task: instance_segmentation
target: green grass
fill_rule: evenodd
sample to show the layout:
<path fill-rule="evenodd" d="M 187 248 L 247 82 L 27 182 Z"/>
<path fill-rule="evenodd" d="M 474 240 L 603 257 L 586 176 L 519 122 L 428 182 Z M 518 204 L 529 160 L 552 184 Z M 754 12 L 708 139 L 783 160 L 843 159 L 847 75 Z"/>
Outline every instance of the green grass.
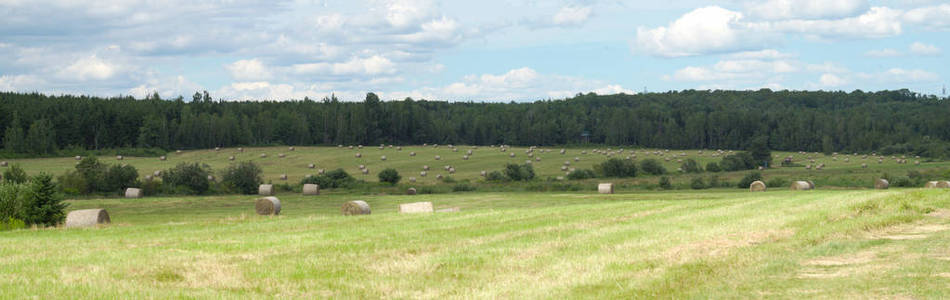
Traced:
<path fill-rule="evenodd" d="M 377 173 L 385 168 L 395 168 L 402 176 L 405 183 L 409 177 L 417 177 L 417 185 L 439 185 L 436 175 L 450 176 L 457 180 L 480 181 L 480 171 L 502 170 L 507 162 L 522 164 L 529 159 L 524 148 L 513 148 L 501 153 L 498 148 L 458 146 L 458 153 L 445 146 L 437 147 L 405 146 L 402 151 L 387 147 L 380 151 L 377 146 L 367 146 L 362 149 L 353 149 L 333 147 L 296 147 L 296 151 L 288 151 L 288 147 L 245 148 L 245 152 L 238 152 L 236 148 L 226 148 L 219 151 L 207 150 L 184 151 L 180 154 L 169 153 L 167 162 L 154 157 L 126 157 L 122 162 L 136 167 L 143 178 L 157 170 L 166 170 L 182 162 L 199 162 L 207 164 L 217 171 L 223 170 L 231 163 L 227 157 L 234 155 L 237 161 L 254 161 L 262 167 L 265 181 L 280 183 L 280 174 L 288 174 L 288 183 L 297 183 L 308 174 L 317 175 L 317 169 L 330 169 L 342 168 L 357 178 L 372 182 L 378 181 Z M 850 162 L 845 162 L 843 153 L 836 162 L 831 156 L 812 154 L 803 155 L 796 153 L 774 152 L 774 163 L 777 167 L 783 158 L 792 154 L 801 165 L 810 164 L 809 158 L 827 165 L 823 171 L 807 170 L 803 167 L 787 168 L 776 167 L 763 172 L 766 178 L 781 177 L 791 180 L 811 180 L 820 186 L 873 187 L 873 181 L 885 172 L 895 176 L 904 176 L 909 170 L 950 169 L 950 162 L 922 160 L 920 166 L 913 165 L 914 157 L 908 157 L 909 164 L 898 164 L 888 157 L 881 165 L 873 158 L 863 159 L 859 156 L 850 156 Z M 569 148 L 564 155 L 559 154 L 560 148 L 555 147 L 549 152 L 535 151 L 534 155 L 543 159 L 532 162 L 539 178 L 546 179 L 566 175 L 560 168 L 565 161 L 570 161 L 571 167 L 587 169 L 611 157 L 591 152 L 595 148 Z M 664 156 L 649 154 L 656 150 L 634 149 L 637 160 L 656 158 L 674 175 L 674 185 L 680 188 L 688 188 L 690 178 L 699 175 L 689 174 L 678 175 L 677 168 L 682 164 L 678 160 L 695 159 L 704 167 L 709 162 L 719 162 L 721 157 L 712 157 L 713 151 L 679 150 L 665 152 Z M 77 163 L 72 157 L 62 158 L 18 159 L 7 162 L 21 164 L 28 174 L 43 172 L 60 175 Z M 621 186 L 641 186 L 656 185 L 658 179 L 653 176 L 642 176 L 637 178 L 613 180 Z M 746 172 L 723 173 L 702 173 L 705 178 L 715 175 L 734 183 Z M 431 168 L 427 177 L 419 176 L 424 164 Z M 450 174 L 442 168 L 447 165 L 453 166 L 457 170 L 457 174 Z M 370 171 L 369 175 L 360 174 L 358 165 L 365 165 Z M 99 157 L 105 163 L 119 163 L 114 157 Z M 469 149 L 473 151 L 470 161 L 461 159 Z M 631 154 L 629 147 L 625 152 L 614 156 L 624 158 Z M 868 163 L 868 169 L 861 169 L 861 163 Z M 307 168 L 310 163 L 316 164 L 315 170 Z M 509 158 L 508 153 L 516 153 L 516 158 Z M 418 156 L 410 157 L 409 152 L 416 152 Z M 279 153 L 287 154 L 285 158 L 278 158 Z M 356 158 L 355 153 L 361 153 L 363 158 Z M 380 160 L 383 155 L 388 156 L 386 161 Z M 591 186 L 595 181 L 583 181 Z M 442 160 L 433 159 L 439 154 Z M 262 159 L 259 154 L 268 154 Z M 581 161 L 573 161 L 576 156 Z"/>
<path fill-rule="evenodd" d="M 253 216 L 253 196 L 72 200 L 70 209 L 101 207 L 109 210 L 114 224 L 95 229 L 41 229 L 0 232 L 0 298 L 452 298 L 947 298 L 950 272 L 950 196 L 946 190 L 894 189 L 886 191 L 869 190 L 747 193 L 721 189 L 698 192 L 652 192 L 605 195 L 586 193 L 471 193 L 407 196 L 363 196 L 336 194 L 318 196 L 280 195 L 284 210 L 281 217 Z M 398 203 L 431 200 L 437 208 L 460 207 L 462 212 L 413 215 L 395 213 Z M 353 217 L 339 216 L 339 205 L 351 199 L 363 199 L 372 205 L 373 215 Z"/>

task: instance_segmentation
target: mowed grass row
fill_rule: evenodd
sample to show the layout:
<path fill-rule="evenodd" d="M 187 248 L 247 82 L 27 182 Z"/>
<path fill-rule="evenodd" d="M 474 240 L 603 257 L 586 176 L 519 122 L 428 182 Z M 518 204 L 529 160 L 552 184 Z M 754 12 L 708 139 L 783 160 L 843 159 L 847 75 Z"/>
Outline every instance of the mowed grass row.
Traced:
<path fill-rule="evenodd" d="M 261 166 L 265 182 L 280 183 L 280 174 L 287 174 L 289 183 L 297 183 L 307 175 L 317 175 L 317 169 L 333 170 L 340 167 L 357 178 L 373 182 L 378 181 L 377 173 L 386 168 L 395 168 L 403 177 L 403 181 L 408 182 L 408 177 L 415 177 L 418 185 L 438 184 L 437 175 L 450 176 L 457 180 L 479 180 L 481 171 L 502 170 L 507 163 L 522 164 L 531 159 L 538 177 L 544 179 L 566 175 L 560 168 L 567 160 L 572 168 L 587 169 L 610 158 L 625 158 L 629 156 L 636 160 L 651 158 L 659 160 L 672 175 L 678 175 L 677 170 L 685 159 L 695 159 L 704 168 L 708 162 L 719 162 L 723 156 L 713 156 L 714 151 L 687 150 L 627 149 L 622 153 L 611 156 L 593 153 L 594 148 L 567 148 L 565 154 L 558 153 L 561 148 L 543 148 L 551 152 L 535 151 L 530 158 L 523 147 L 514 147 L 503 153 L 496 147 L 457 146 L 458 153 L 445 146 L 404 146 L 402 150 L 386 147 L 382 151 L 376 146 L 366 146 L 362 149 L 342 147 L 296 147 L 295 151 L 289 151 L 288 147 L 268 147 L 246 148 L 241 152 L 236 148 L 224 148 L 219 151 L 209 150 L 184 151 L 179 154 L 169 152 L 167 161 L 161 161 L 156 157 L 126 157 L 120 162 L 114 157 L 99 157 L 105 163 L 124 163 L 137 167 L 141 178 L 156 171 L 169 169 L 182 162 L 196 162 L 207 164 L 219 172 L 233 162 L 227 159 L 233 155 L 236 161 L 253 161 Z M 853 180 L 835 184 L 869 186 L 884 172 L 897 176 L 906 175 L 908 170 L 950 167 L 949 162 L 936 162 L 923 158 L 920 166 L 914 165 L 915 158 L 907 157 L 908 164 L 899 164 L 889 157 L 880 163 L 874 158 L 862 159 L 863 155 L 839 155 L 837 161 L 831 156 L 812 153 L 806 154 L 773 152 L 775 168 L 765 170 L 763 175 L 788 177 L 794 180 L 812 180 L 818 183 L 833 182 L 845 176 Z M 28 174 L 46 173 L 57 175 L 74 168 L 77 161 L 70 157 L 65 158 L 21 159 L 7 161 L 21 164 Z M 808 170 L 803 167 L 778 168 L 783 158 L 792 155 L 800 165 L 824 163 L 824 170 Z M 631 184 L 657 183 L 652 175 L 634 179 L 624 179 Z M 734 181 L 742 176 L 742 172 L 720 173 L 724 178 Z M 420 175 L 424 164 L 431 168 L 426 177 Z M 364 176 L 358 168 L 364 164 L 371 172 Z M 443 166 L 453 166 L 456 170 L 456 174 L 449 174 Z M 469 150 L 474 151 L 469 160 L 462 160 Z M 687 185 L 688 179 L 675 180 Z M 868 169 L 861 168 L 861 163 L 867 163 Z M 662 156 L 652 154 L 657 151 L 662 152 Z M 515 153 L 515 158 L 509 157 L 509 153 Z M 312 162 L 314 169 L 307 168 Z M 415 152 L 416 156 L 410 156 L 410 152 Z M 357 159 L 356 153 L 363 156 Z M 441 160 L 434 159 L 437 154 Z M 287 156 L 280 158 L 281 153 Z M 705 173 L 710 176 L 716 173 Z"/>
<path fill-rule="evenodd" d="M 114 224 L 96 229 L 51 229 L 0 232 L 0 296 L 4 298 L 329 298 L 645 298 L 733 297 L 826 298 L 946 298 L 950 275 L 950 193 L 944 190 L 896 189 L 887 191 L 732 192 L 719 190 L 700 192 L 659 192 L 605 195 L 582 193 L 543 194 L 529 193 L 472 193 L 408 196 L 361 196 L 372 205 L 373 215 L 350 217 L 339 216 L 339 205 L 358 196 L 338 195 L 307 197 L 282 195 L 284 216 L 264 217 L 253 215 L 252 198 L 243 196 L 70 201 L 72 208 L 103 207 L 111 212 Z M 432 200 L 437 208 L 459 206 L 462 212 L 408 215 L 395 213 L 398 203 Z"/>

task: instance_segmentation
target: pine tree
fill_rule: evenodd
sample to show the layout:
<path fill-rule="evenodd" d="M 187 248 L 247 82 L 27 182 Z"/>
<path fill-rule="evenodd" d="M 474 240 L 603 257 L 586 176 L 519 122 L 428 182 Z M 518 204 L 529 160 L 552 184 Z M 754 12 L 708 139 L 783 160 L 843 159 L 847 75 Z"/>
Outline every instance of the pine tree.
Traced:
<path fill-rule="evenodd" d="M 18 114 L 14 113 L 14 115 L 10 125 L 6 128 L 4 138 L 4 146 L 7 152 L 23 152 L 25 147 L 24 142 L 23 130 L 21 126 Z"/>
<path fill-rule="evenodd" d="M 28 224 L 34 224 L 48 226 L 53 226 L 62 222 L 65 217 L 64 209 L 69 205 L 63 202 L 64 200 L 63 196 L 57 192 L 56 184 L 52 181 L 52 176 L 44 173 L 36 176 L 32 178 L 27 195 L 29 202 L 26 210 L 27 220 L 23 220 Z"/>

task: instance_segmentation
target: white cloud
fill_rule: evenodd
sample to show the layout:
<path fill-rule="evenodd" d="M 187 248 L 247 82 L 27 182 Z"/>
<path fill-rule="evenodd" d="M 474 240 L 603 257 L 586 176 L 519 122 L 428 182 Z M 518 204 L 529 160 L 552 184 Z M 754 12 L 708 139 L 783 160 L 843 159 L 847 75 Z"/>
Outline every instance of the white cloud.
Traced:
<path fill-rule="evenodd" d="M 885 7 L 872 7 L 869 11 L 859 16 L 841 19 L 823 20 L 792 20 L 775 22 L 772 26 L 775 30 L 790 33 L 798 33 L 808 37 L 829 39 L 840 38 L 881 38 L 894 36 L 902 34 L 901 11 Z"/>
<path fill-rule="evenodd" d="M 919 69 L 913 69 L 909 70 L 900 68 L 893 68 L 884 72 L 871 75 L 882 82 L 910 83 L 923 82 L 933 82 L 938 81 L 940 77 L 935 73 Z"/>
<path fill-rule="evenodd" d="M 31 75 L 2 75 L 0 78 L 0 91 L 25 92 L 30 92 L 35 91 L 40 88 L 45 84 L 45 81 L 38 77 Z"/>
<path fill-rule="evenodd" d="M 763 50 L 753 51 L 749 51 L 734 53 L 729 55 L 730 58 L 737 59 L 782 59 L 795 57 L 795 55 L 787 53 L 784 53 L 774 49 L 765 49 Z"/>
<path fill-rule="evenodd" d="M 298 64 L 291 67 L 294 73 L 308 75 L 334 75 L 338 76 L 345 75 L 371 76 L 375 75 L 395 73 L 395 64 L 387 58 L 377 55 L 366 58 L 353 58 L 348 61 L 340 63 L 322 63 Z"/>
<path fill-rule="evenodd" d="M 593 92 L 599 95 L 604 95 L 625 94 L 632 95 L 637 93 L 635 91 L 625 88 L 620 85 L 607 85 L 607 86 L 593 90 Z"/>
<path fill-rule="evenodd" d="M 58 73 L 60 77 L 69 79 L 82 81 L 93 80 L 104 80 L 112 78 L 118 71 L 119 67 L 111 63 L 101 59 L 94 55 L 87 57 L 81 58 L 65 68 Z"/>
<path fill-rule="evenodd" d="M 158 92 L 160 96 L 166 99 L 174 98 L 180 96 L 188 96 L 197 91 L 204 90 L 201 86 L 187 79 L 183 75 L 162 77 L 152 73 L 146 75 L 145 83 L 139 85 L 131 88 L 126 92 L 130 95 L 137 98 L 144 98 Z"/>
<path fill-rule="evenodd" d="M 434 14 L 431 10 L 432 5 L 431 1 L 419 0 L 391 0 L 386 2 L 386 9 L 385 18 L 390 25 L 396 28 L 407 28 L 417 25 Z"/>
<path fill-rule="evenodd" d="M 836 87 L 843 86 L 849 82 L 834 74 L 826 73 L 820 76 L 819 81 L 822 86 L 829 87 Z"/>
<path fill-rule="evenodd" d="M 916 42 L 911 44 L 909 48 L 911 53 L 914 54 L 924 56 L 935 56 L 941 54 L 941 50 L 937 47 L 933 45 L 925 44 L 920 42 Z"/>
<path fill-rule="evenodd" d="M 703 67 L 691 66 L 685 67 L 674 72 L 673 76 L 665 76 L 666 80 L 687 81 L 710 81 L 733 80 L 758 80 L 787 73 L 799 72 L 800 68 L 797 62 L 782 60 L 761 60 L 749 59 L 747 60 L 722 60 L 718 62 L 711 67 Z"/>
<path fill-rule="evenodd" d="M 889 48 L 884 48 L 886 49 L 874 50 L 870 50 L 865 53 L 866 56 L 873 57 L 894 57 L 901 56 L 904 54 L 903 53 L 897 50 Z"/>
<path fill-rule="evenodd" d="M 231 77 L 237 80 L 247 81 L 250 80 L 259 80 L 268 79 L 271 77 L 271 73 L 265 65 L 260 60 L 255 58 L 256 59 L 244 60 L 240 60 L 225 66 L 225 67 L 230 73 Z"/>
<path fill-rule="evenodd" d="M 907 22 L 925 27 L 932 30 L 950 30 L 950 4 L 940 4 L 942 5 L 915 8 L 910 10 L 904 14 L 904 18 Z"/>
<path fill-rule="evenodd" d="M 552 24 L 560 26 L 574 26 L 583 24 L 588 20 L 592 12 L 592 8 L 589 6 L 565 6 L 558 11 L 552 18 Z"/>
<path fill-rule="evenodd" d="M 738 51 L 744 49 L 757 40 L 757 37 L 765 33 L 759 31 L 755 25 L 743 22 L 743 14 L 716 6 L 710 6 L 696 9 L 685 14 L 665 27 L 659 27 L 651 29 L 641 27 L 637 29 L 636 45 L 639 49 L 656 56 L 677 57 L 697 55 L 709 53 Z"/>
<path fill-rule="evenodd" d="M 752 5 L 749 8 L 750 15 L 757 18 L 771 20 L 806 19 L 832 19 L 856 16 L 868 10 L 868 0 L 835 0 L 831 1 L 825 0 L 770 0 Z"/>

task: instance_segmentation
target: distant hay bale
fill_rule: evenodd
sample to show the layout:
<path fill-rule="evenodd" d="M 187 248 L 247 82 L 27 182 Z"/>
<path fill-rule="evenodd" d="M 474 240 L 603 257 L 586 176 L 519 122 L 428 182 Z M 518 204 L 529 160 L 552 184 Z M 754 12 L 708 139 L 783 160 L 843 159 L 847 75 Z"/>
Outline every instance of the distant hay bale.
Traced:
<path fill-rule="evenodd" d="M 361 153 L 356 153 L 355 156 L 356 158 L 360 158 L 362 157 Z"/>
<path fill-rule="evenodd" d="M 916 165 L 920 165 L 920 161 L 918 160 L 913 163 Z"/>
<path fill-rule="evenodd" d="M 166 161 L 167 159 L 167 157 L 165 156 L 160 156 L 160 161 Z"/>
<path fill-rule="evenodd" d="M 950 181 L 938 181 L 937 184 L 937 188 L 950 188 Z"/>
<path fill-rule="evenodd" d="M 425 171 L 421 171 L 420 173 L 420 177 L 425 177 L 427 176 L 427 172 Z"/>
<path fill-rule="evenodd" d="M 464 155 L 463 158 L 463 160 L 469 160 L 469 156 L 468 155 Z"/>
<path fill-rule="evenodd" d="M 510 152 L 512 153 L 509 153 L 509 157 L 514 158 L 516 156 L 514 152 Z"/>
<path fill-rule="evenodd" d="M 471 150 L 467 150 L 466 156 L 468 156 L 473 155 L 473 151 Z"/>
<path fill-rule="evenodd" d="M 541 157 L 535 157 L 535 161 L 541 162 L 539 161 L 541 161 Z"/>
<path fill-rule="evenodd" d="M 925 184 L 925 188 L 931 189 L 933 188 L 937 188 L 937 186 L 939 182 L 937 181 L 930 181 Z"/>
<path fill-rule="evenodd" d="M 80 156 L 75 156 L 75 160 L 80 160 L 83 158 Z"/>
<path fill-rule="evenodd" d="M 487 171 L 483 170 L 481 171 L 480 172 L 480 176 L 484 177 L 487 176 Z"/>
<path fill-rule="evenodd" d="M 750 192 L 766 191 L 766 186 L 764 182 L 760 181 L 755 181 L 750 184 Z"/>
<path fill-rule="evenodd" d="M 183 152 L 180 150 L 176 150 L 176 154 L 180 154 Z"/>
<path fill-rule="evenodd" d="M 865 163 L 862 163 L 861 166 L 862 168 L 866 168 L 869 166 Z"/>
<path fill-rule="evenodd" d="M 432 202 L 416 202 L 414 203 L 405 203 L 399 205 L 399 213 L 430 213 L 434 212 L 434 208 Z"/>
<path fill-rule="evenodd" d="M 885 179 L 877 179 L 876 181 L 875 179 L 874 185 L 875 189 L 888 189 L 889 187 L 889 182 Z"/>
<path fill-rule="evenodd" d="M 233 156 L 229 156 L 229 161 L 231 161 L 235 160 L 235 157 Z"/>
<path fill-rule="evenodd" d="M 153 178 L 153 176 L 151 175 L 147 175 L 143 177 L 145 178 L 144 179 L 147 181 L 151 181 Z"/>
<path fill-rule="evenodd" d="M 281 174 L 279 178 L 281 179 L 279 180 L 287 180 L 288 178 L 289 177 L 285 174 Z"/>
<path fill-rule="evenodd" d="M 436 177 L 437 180 L 439 180 L 443 179 L 443 176 L 441 174 L 437 174 Z"/>
<path fill-rule="evenodd" d="M 295 151 L 295 147 L 292 146 L 288 148 L 288 151 Z"/>
<path fill-rule="evenodd" d="M 423 165 L 422 168 L 424 171 L 427 171 L 431 168 L 427 165 Z"/>
<path fill-rule="evenodd" d="M 808 190 L 812 189 L 812 187 L 808 182 L 804 181 L 793 181 L 791 185 L 791 190 Z"/>
<path fill-rule="evenodd" d="M 280 158 L 284 158 L 287 156 L 283 153 L 279 153 L 278 156 Z"/>
<path fill-rule="evenodd" d="M 214 151 L 220 151 L 220 147 L 216 147 L 215 146 Z"/>
<path fill-rule="evenodd" d="M 410 151 L 409 156 L 413 157 L 417 155 L 416 154 L 415 152 L 411 152 Z"/>
<path fill-rule="evenodd" d="M 447 165 L 445 165 L 444 168 L 445 171 L 447 171 L 451 168 L 452 168 L 451 166 Z"/>
<path fill-rule="evenodd" d="M 441 156 L 437 155 L 434 156 L 435 160 L 441 160 Z"/>
<path fill-rule="evenodd" d="M 264 196 L 270 196 L 274 195 L 274 192 L 273 185 L 269 184 L 263 184 L 259 185 L 259 190 L 258 194 Z"/>
<path fill-rule="evenodd" d="M 369 174 L 369 170 L 370 169 L 366 168 L 362 170 L 362 172 L 364 175 Z"/>
<path fill-rule="evenodd" d="M 384 161 L 388 160 L 387 159 L 387 158 L 384 154 L 382 157 L 381 155 L 381 160 Z"/>
<path fill-rule="evenodd" d="M 451 174 L 454 174 L 456 172 L 455 168 L 451 168 L 447 171 Z"/>
<path fill-rule="evenodd" d="M 142 196 L 142 190 L 138 188 L 127 188 L 125 192 L 125 198 L 141 198 Z"/>
<path fill-rule="evenodd" d="M 349 147 L 348 145 L 348 149 L 351 150 L 354 148 L 351 144 Z"/>
<path fill-rule="evenodd" d="M 77 210 L 69 212 L 66 217 L 65 224 L 65 228 L 71 228 L 94 227 L 100 224 L 108 224 L 112 222 L 106 210 L 102 209 L 84 209 L 82 210 Z"/>
<path fill-rule="evenodd" d="M 311 163 L 309 165 L 308 163 L 308 167 L 309 169 L 313 169 L 315 168 L 315 164 Z"/>
<path fill-rule="evenodd" d="M 265 197 L 256 199 L 255 204 L 255 210 L 258 215 L 279 215 L 281 210 L 281 203 L 278 198 L 269 196 L 270 197 Z"/>
<path fill-rule="evenodd" d="M 561 166 L 561 171 L 567 171 L 568 167 L 566 166 Z"/>
<path fill-rule="evenodd" d="M 408 179 L 411 183 L 415 183 L 416 182 L 416 178 L 414 177 L 409 177 Z"/>
<path fill-rule="evenodd" d="M 401 146 L 397 146 L 399 147 L 396 147 L 397 151 L 402 151 L 402 147 Z"/>
<path fill-rule="evenodd" d="M 367 168 L 366 167 L 366 166 L 361 164 L 359 166 L 358 164 L 358 169 L 362 170 Z"/>
<path fill-rule="evenodd" d="M 566 150 L 564 149 L 560 149 L 560 154 L 562 154 L 562 155 L 566 153 Z"/>
<path fill-rule="evenodd" d="M 266 158 L 267 156 L 267 154 L 263 153 L 261 155 L 260 153 L 260 158 Z"/>
<path fill-rule="evenodd" d="M 121 155 L 117 155 L 116 158 L 118 160 L 122 160 L 125 158 Z"/>
<path fill-rule="evenodd" d="M 371 214 L 371 210 L 369 204 L 364 201 L 360 200 L 356 200 L 354 201 L 350 201 L 343 204 L 341 211 L 344 216 L 359 215 L 367 215 Z"/>
<path fill-rule="evenodd" d="M 208 175 L 207 177 L 208 181 L 214 181 L 215 179 L 216 178 L 212 175 Z"/>
<path fill-rule="evenodd" d="M 162 171 L 161 170 L 157 170 L 153 172 L 153 176 L 156 177 L 161 177 L 162 173 Z"/>
<path fill-rule="evenodd" d="M 575 157 L 574 160 L 576 162 L 580 160 L 579 157 Z"/>
<path fill-rule="evenodd" d="M 415 195 L 417 194 L 417 190 L 414 188 L 412 187 L 407 190 L 407 195 Z"/>
<path fill-rule="evenodd" d="M 243 152 L 244 152 L 244 149 L 241 147 L 240 147 L 236 149 L 238 150 L 236 151 Z"/>
<path fill-rule="evenodd" d="M 611 183 L 602 183 L 598 185 L 598 192 L 601 194 L 613 194 L 614 192 L 613 184 Z"/>
<path fill-rule="evenodd" d="M 325 174 L 325 169 L 318 169 L 318 174 L 322 175 Z"/>
<path fill-rule="evenodd" d="M 303 195 L 319 195 L 319 185 L 315 184 L 304 184 L 303 187 Z"/>

